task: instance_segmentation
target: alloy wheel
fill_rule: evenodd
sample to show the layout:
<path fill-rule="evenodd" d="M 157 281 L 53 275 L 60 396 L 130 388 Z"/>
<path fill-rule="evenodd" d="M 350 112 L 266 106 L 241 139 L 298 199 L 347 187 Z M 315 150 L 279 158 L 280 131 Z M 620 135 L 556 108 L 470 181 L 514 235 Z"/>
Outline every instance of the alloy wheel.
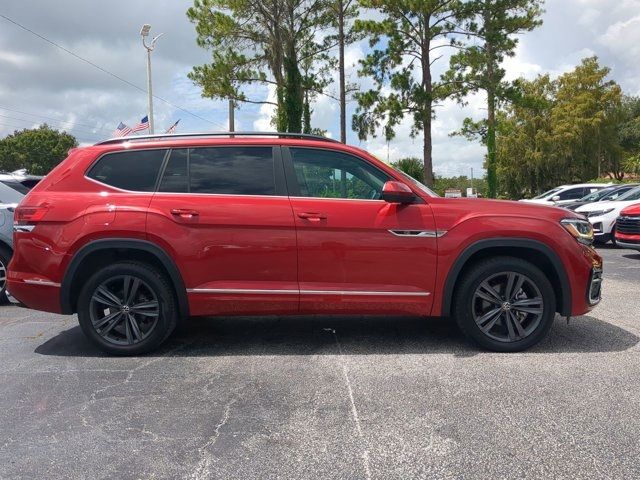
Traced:
<path fill-rule="evenodd" d="M 512 271 L 494 274 L 482 281 L 475 291 L 472 298 L 472 308 L 473 318 L 478 328 L 488 337 L 501 342 L 511 343 L 522 340 L 532 334 L 543 319 L 544 311 L 544 301 L 539 288 L 527 275 Z"/>
<path fill-rule="evenodd" d="M 132 345 L 142 342 L 153 330 L 157 325 L 160 315 L 160 305 L 156 294 L 150 286 L 143 280 L 137 277 L 129 275 L 123 275 L 110 278 L 100 284 L 94 291 L 90 301 L 90 317 L 92 325 L 96 332 L 108 342 L 120 345 Z"/>

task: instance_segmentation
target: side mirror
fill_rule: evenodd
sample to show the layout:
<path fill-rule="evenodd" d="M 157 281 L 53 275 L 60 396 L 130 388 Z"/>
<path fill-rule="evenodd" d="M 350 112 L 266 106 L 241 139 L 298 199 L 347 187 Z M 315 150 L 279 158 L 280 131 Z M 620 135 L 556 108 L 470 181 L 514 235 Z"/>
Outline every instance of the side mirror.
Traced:
<path fill-rule="evenodd" d="M 555 202 L 559 201 L 560 200 L 560 196 L 558 195 L 556 195 L 552 197 L 551 200 Z"/>
<path fill-rule="evenodd" d="M 387 181 L 384 185 L 382 191 L 382 199 L 387 202 L 391 203 L 408 204 L 415 202 L 415 195 L 408 186 L 403 183 L 396 181 Z"/>

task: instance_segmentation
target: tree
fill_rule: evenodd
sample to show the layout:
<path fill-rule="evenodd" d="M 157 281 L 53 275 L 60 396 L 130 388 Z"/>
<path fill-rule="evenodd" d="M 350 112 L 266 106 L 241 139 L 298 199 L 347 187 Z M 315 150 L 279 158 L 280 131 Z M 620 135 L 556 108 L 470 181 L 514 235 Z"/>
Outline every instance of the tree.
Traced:
<path fill-rule="evenodd" d="M 4 171 L 13 171 L 24 168 L 29 174 L 40 175 L 45 175 L 67 156 L 69 150 L 78 146 L 75 137 L 63 131 L 54 130 L 45 124 L 37 128 L 17 131 L 0 140 L 0 169 Z"/>
<path fill-rule="evenodd" d="M 618 139 L 617 126 L 621 119 L 621 90 L 615 81 L 607 79 L 610 69 L 600 66 L 596 57 L 584 58 L 575 69 L 560 76 L 557 81 L 557 92 L 550 120 L 553 127 L 552 133 L 562 162 L 568 170 L 566 174 L 583 179 L 601 177 L 601 173 L 611 173 L 618 179 L 622 179 L 621 157 L 622 153 Z"/>
<path fill-rule="evenodd" d="M 434 107 L 437 101 L 451 95 L 450 82 L 433 82 L 431 68 L 438 57 L 433 57 L 434 50 L 451 45 L 445 39 L 457 30 L 453 21 L 459 2 L 455 0 L 394 0 L 390 1 L 374 0 L 360 0 L 363 6 L 375 9 L 383 16 L 382 20 L 356 20 L 356 30 L 368 34 L 370 47 L 378 47 L 361 62 L 360 76 L 371 76 L 376 88 L 355 94 L 358 105 L 352 124 L 360 139 L 365 140 L 368 135 L 375 135 L 382 122 L 384 135 L 388 141 L 394 138 L 396 127 L 407 114 L 413 118 L 411 135 L 416 136 L 422 131 L 423 142 L 424 180 L 429 187 L 433 185 L 432 141 L 431 128 Z"/>
<path fill-rule="evenodd" d="M 488 188 L 488 196 L 495 197 L 497 190 L 496 163 L 496 109 L 501 102 L 514 99 L 516 92 L 504 79 L 505 72 L 501 65 L 505 57 L 514 55 L 518 40 L 515 35 L 532 30 L 542 23 L 540 19 L 542 0 L 468 0 L 459 11 L 458 18 L 462 26 L 460 33 L 475 41 L 466 45 L 456 42 L 460 49 L 450 60 L 450 69 L 444 77 L 460 86 L 459 97 L 461 100 L 467 93 L 482 90 L 487 93 L 487 110 L 485 143 L 487 147 L 486 165 Z"/>
<path fill-rule="evenodd" d="M 506 105 L 496 113 L 497 127 L 496 167 L 501 180 L 499 194 L 512 198 L 518 198 L 524 195 L 532 195 L 564 183 L 584 182 L 600 176 L 602 171 L 611 174 L 614 178 L 621 179 L 623 167 L 622 162 L 621 130 L 622 108 L 620 87 L 614 82 L 607 79 L 608 69 L 599 65 L 595 56 L 584 60 L 574 70 L 552 80 L 547 74 L 530 81 L 519 79 L 515 85 L 520 92 L 520 100 Z"/>
<path fill-rule="evenodd" d="M 346 144 L 346 108 L 348 88 L 346 83 L 345 62 L 345 47 L 361 38 L 363 34 L 355 30 L 352 20 L 359 16 L 360 9 L 357 0 L 330 0 L 327 5 L 328 11 L 331 16 L 336 33 L 328 38 L 328 42 L 337 44 L 338 48 L 338 68 L 339 104 L 340 112 L 339 116 L 340 136 L 340 141 Z"/>
<path fill-rule="evenodd" d="M 302 62 L 313 60 L 312 65 L 321 63 L 327 59 L 326 52 L 330 46 L 316 40 L 319 31 L 329 24 L 324 0 L 268 0 L 264 1 L 236 0 L 194 0 L 194 6 L 188 9 L 187 16 L 196 26 L 197 40 L 198 45 L 212 51 L 212 63 L 195 67 L 188 75 L 191 80 L 202 88 L 202 97 L 230 99 L 238 103 L 271 104 L 277 107 L 275 123 L 279 131 L 301 132 L 304 107 L 304 83 L 306 89 L 318 89 L 320 82 L 316 82 L 317 71 L 309 69 L 307 78 L 302 78 L 300 66 Z M 275 86 L 277 101 L 249 98 L 241 88 L 253 84 Z"/>
<path fill-rule="evenodd" d="M 624 96 L 621 101 L 619 117 L 620 121 L 617 127 L 617 132 L 618 138 L 622 152 L 623 161 L 622 165 L 623 169 L 630 173 L 640 174 L 640 97 L 634 96 Z"/>
<path fill-rule="evenodd" d="M 406 157 L 408 158 L 403 158 L 391 164 L 393 167 L 403 172 L 422 183 L 424 182 L 424 164 L 422 160 L 418 158 L 414 157 Z"/>

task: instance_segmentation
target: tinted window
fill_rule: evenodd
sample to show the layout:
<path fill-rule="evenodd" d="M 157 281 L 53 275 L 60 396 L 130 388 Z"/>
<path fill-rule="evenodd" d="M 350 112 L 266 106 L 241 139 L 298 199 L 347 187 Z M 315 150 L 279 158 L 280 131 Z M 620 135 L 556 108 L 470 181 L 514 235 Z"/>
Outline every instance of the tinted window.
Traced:
<path fill-rule="evenodd" d="M 214 148 L 198 148 L 190 149 L 189 156 L 190 193 L 232 194 L 253 195 L 275 195 L 274 165 L 271 147 L 216 147 Z"/>
<path fill-rule="evenodd" d="M 579 199 L 583 197 L 585 193 L 585 189 L 582 187 L 577 188 L 569 189 L 559 194 L 560 200 L 564 200 Z"/>
<path fill-rule="evenodd" d="M 2 183 L 7 186 L 15 190 L 23 195 L 25 195 L 30 191 L 31 187 L 29 187 L 20 182 L 11 180 L 3 180 Z"/>
<path fill-rule="evenodd" d="M 636 200 L 640 199 L 640 188 L 635 188 L 631 190 L 620 196 L 617 200 L 622 201 L 627 201 Z"/>
<path fill-rule="evenodd" d="M 296 176 L 300 189 L 300 195 L 307 197 L 333 198 L 380 199 L 383 185 L 390 177 L 363 160 L 348 154 L 332 151 L 317 149 L 291 148 L 290 150 Z"/>
<path fill-rule="evenodd" d="M 607 195 L 602 198 L 603 201 L 608 201 L 617 200 L 617 199 L 628 191 L 632 189 L 634 187 L 625 187 L 617 189 L 608 195 Z"/>
<path fill-rule="evenodd" d="M 154 190 L 158 174 L 167 150 L 149 150 L 147 151 L 132 151 L 112 153 L 103 156 L 88 173 L 88 177 L 109 185 L 126 190 L 148 192 Z"/>
<path fill-rule="evenodd" d="M 172 192 L 183 193 L 188 192 L 188 162 L 187 164 L 188 153 L 188 149 L 174 149 L 171 153 L 160 184 L 159 191 L 166 192 Z"/>

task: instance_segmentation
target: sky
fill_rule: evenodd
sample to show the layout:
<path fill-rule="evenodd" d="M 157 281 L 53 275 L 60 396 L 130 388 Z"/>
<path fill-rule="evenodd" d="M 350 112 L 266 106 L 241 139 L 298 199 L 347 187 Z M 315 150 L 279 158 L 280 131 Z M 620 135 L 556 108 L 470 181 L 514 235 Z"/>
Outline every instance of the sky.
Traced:
<path fill-rule="evenodd" d="M 189 22 L 185 13 L 192 2 L 188 0 L 91 0 L 0 0 L 0 13 L 142 89 L 146 89 L 146 52 L 141 44 L 139 32 L 143 23 L 152 24 L 152 34 L 164 33 L 152 55 L 154 94 L 165 100 L 154 100 L 156 132 L 161 132 L 180 118 L 178 132 L 227 131 L 227 102 L 202 98 L 198 89 L 186 76 L 193 66 L 207 63 L 211 54 L 196 45 L 194 25 Z M 84 62 L 0 17 L 0 138 L 18 129 L 34 127 L 43 122 L 71 133 L 83 144 L 109 138 L 120 120 L 131 126 L 147 113 L 147 94 Z M 640 0 L 546 0 L 542 27 L 520 37 L 516 55 L 505 62 L 508 79 L 529 78 L 546 73 L 556 76 L 572 69 L 585 57 L 597 54 L 602 64 L 611 68 L 610 77 L 618 82 L 627 94 L 640 95 Z M 473 167 L 476 176 L 481 174 L 484 150 L 481 144 L 449 135 L 460 127 L 465 117 L 482 118 L 485 111 L 483 94 L 468 97 L 465 106 L 448 100 L 436 109 L 433 127 L 433 156 L 435 173 L 442 176 L 468 175 Z M 409 136 L 410 123 L 409 118 L 398 127 L 396 138 L 388 144 L 380 137 L 360 142 L 354 132 L 348 132 L 348 143 L 361 147 L 383 159 L 393 161 L 406 156 L 421 156 L 422 139 Z M 236 130 L 273 130 L 270 120 L 274 109 L 269 106 L 243 105 L 236 113 Z M 320 95 L 313 106 L 312 126 L 327 130 L 333 138 L 339 137 L 337 102 L 329 96 Z M 346 58 L 348 81 L 370 86 L 369 80 L 357 77 L 358 63 L 368 52 L 367 42 L 361 42 L 347 47 Z M 251 87 L 251 98 L 264 99 L 274 95 L 266 87 Z M 433 65 L 435 77 L 447 68 L 447 54 Z M 347 119 L 348 126 L 356 105 L 350 101 Z M 333 84 L 328 90 L 335 97 L 337 89 Z"/>

